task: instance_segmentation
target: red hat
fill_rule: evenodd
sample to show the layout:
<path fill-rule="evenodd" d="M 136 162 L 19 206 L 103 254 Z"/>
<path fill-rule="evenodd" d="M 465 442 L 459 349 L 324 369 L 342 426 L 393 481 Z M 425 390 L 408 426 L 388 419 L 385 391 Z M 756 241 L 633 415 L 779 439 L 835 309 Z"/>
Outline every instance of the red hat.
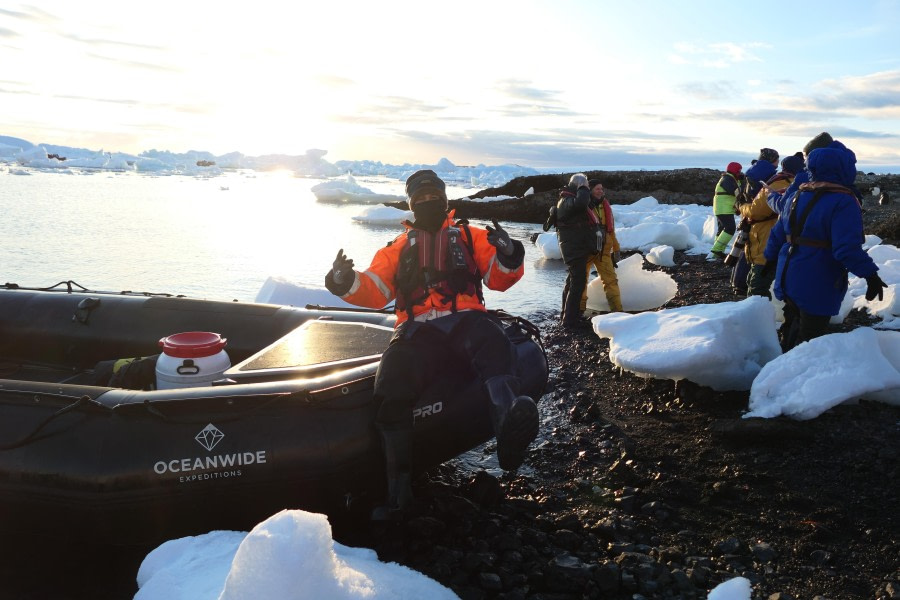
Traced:
<path fill-rule="evenodd" d="M 742 170 L 742 164 L 735 162 L 731 162 L 727 165 L 726 172 L 736 175 L 740 174 Z"/>

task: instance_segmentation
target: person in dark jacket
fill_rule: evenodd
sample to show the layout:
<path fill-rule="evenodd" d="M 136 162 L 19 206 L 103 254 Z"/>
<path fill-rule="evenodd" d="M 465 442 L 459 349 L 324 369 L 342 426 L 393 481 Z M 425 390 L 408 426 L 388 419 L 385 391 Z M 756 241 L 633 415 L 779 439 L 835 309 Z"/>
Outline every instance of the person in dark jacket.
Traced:
<path fill-rule="evenodd" d="M 884 283 L 877 274 L 878 267 L 861 246 L 864 240 L 861 208 L 852 188 L 856 175 L 856 156 L 840 142 L 834 141 L 825 148 L 813 149 L 808 156 L 807 168 L 811 181 L 800 186 L 797 194 L 791 198 L 771 232 L 765 253 L 767 271 L 775 269 L 775 297 L 785 302 L 784 313 L 785 320 L 781 330 L 782 346 L 785 352 L 798 344 L 826 333 L 830 318 L 838 313 L 848 286 L 848 271 L 867 281 L 866 300 L 883 299 Z"/>
<path fill-rule="evenodd" d="M 599 244 L 600 223 L 595 213 L 590 209 L 591 195 L 587 177 L 580 172 L 571 176 L 568 186 L 561 191 L 555 214 L 555 221 L 561 253 L 568 272 L 563 294 L 561 320 L 564 327 L 569 328 L 583 327 L 588 323 L 581 314 L 580 303 L 587 284 L 587 258 L 600 252 Z"/>

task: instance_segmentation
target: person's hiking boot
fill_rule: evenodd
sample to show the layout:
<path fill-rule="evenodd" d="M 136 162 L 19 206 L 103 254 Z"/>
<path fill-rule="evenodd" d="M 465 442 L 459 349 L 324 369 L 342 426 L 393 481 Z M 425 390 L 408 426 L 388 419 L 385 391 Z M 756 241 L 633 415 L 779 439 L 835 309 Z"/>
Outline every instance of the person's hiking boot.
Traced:
<path fill-rule="evenodd" d="M 565 321 L 562 322 L 562 327 L 568 331 L 577 332 L 584 332 L 592 330 L 592 323 L 590 318 L 580 317 L 578 319 Z"/>
<path fill-rule="evenodd" d="M 500 467 L 507 471 L 514 471 L 522 464 L 529 445 L 537 436 L 539 425 L 539 414 L 534 400 L 528 396 L 516 396 L 513 388 L 518 389 L 519 379 L 512 376 L 497 376 L 489 379 L 484 384 L 490 400 L 491 415 L 497 442 L 497 456 Z"/>
<path fill-rule="evenodd" d="M 389 476 L 388 483 L 388 499 L 387 504 L 378 506 L 373 509 L 370 515 L 370 520 L 375 521 L 394 521 L 402 519 L 412 504 L 413 498 L 411 487 L 411 477 L 409 472 L 397 473 L 393 478 Z"/>
<path fill-rule="evenodd" d="M 725 253 L 720 251 L 710 251 L 710 253 L 706 256 L 706 260 L 712 262 L 720 260 L 724 260 L 726 257 Z"/>
<path fill-rule="evenodd" d="M 385 464 L 387 483 L 387 496 L 385 504 L 375 507 L 372 511 L 370 517 L 372 521 L 400 520 L 412 503 L 413 497 L 411 487 L 411 468 L 412 430 L 407 428 L 393 429 L 379 428 L 385 459 Z"/>
<path fill-rule="evenodd" d="M 513 471 L 519 468 L 524 460 L 528 447 L 537 436 L 539 425 L 539 415 L 535 402 L 529 396 L 519 396 L 513 403 L 497 436 L 497 454 L 500 467 L 507 471 Z"/>

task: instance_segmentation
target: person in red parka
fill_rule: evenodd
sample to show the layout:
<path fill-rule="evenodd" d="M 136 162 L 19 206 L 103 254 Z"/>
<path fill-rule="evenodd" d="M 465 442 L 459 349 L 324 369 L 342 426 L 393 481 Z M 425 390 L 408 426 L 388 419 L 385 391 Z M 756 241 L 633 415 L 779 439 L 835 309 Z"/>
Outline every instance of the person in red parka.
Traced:
<path fill-rule="evenodd" d="M 499 464 L 505 470 L 517 470 L 538 431 L 538 412 L 534 399 L 519 393 L 520 381 L 515 375 L 515 350 L 497 318 L 486 311 L 481 286 L 505 292 L 523 276 L 524 247 L 493 220 L 493 227 L 482 228 L 455 221 L 449 208 L 445 184 L 433 170 L 419 170 L 407 179 L 406 191 L 415 221 L 405 223 L 406 231 L 376 253 L 368 269 L 359 272 L 340 249 L 324 281 L 328 290 L 350 303 L 371 308 L 382 308 L 394 300 L 397 319 L 396 331 L 379 364 L 373 393 L 379 404 L 375 425 L 380 434 L 385 457 L 388 491 L 386 502 L 373 511 L 373 520 L 399 519 L 412 501 L 410 481 L 414 404 L 450 361 L 462 358 L 480 379 L 487 397 L 496 438 Z"/>

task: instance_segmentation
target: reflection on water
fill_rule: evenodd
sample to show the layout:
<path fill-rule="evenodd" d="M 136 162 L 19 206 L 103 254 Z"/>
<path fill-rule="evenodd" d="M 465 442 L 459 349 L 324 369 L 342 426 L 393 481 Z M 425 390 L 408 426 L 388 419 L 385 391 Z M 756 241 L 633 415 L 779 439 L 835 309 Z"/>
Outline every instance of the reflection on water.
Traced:
<path fill-rule="evenodd" d="M 0 280 L 30 287 L 45 287 L 68 279 L 95 290 L 165 292 L 203 298 L 252 301 L 268 276 L 281 276 L 301 284 L 321 286 L 339 247 L 355 260 L 357 268 L 364 268 L 375 252 L 402 231 L 402 227 L 364 224 L 351 220 L 363 206 L 319 204 L 309 189 L 322 180 L 297 178 L 284 174 L 234 173 L 212 179 L 175 176 L 31 171 L 32 175 L 15 175 L 0 171 Z M 525 277 L 507 292 L 485 291 L 486 305 L 538 321 L 558 311 L 566 268 L 560 260 L 545 260 L 530 240 L 540 225 L 503 223 L 511 236 L 525 243 Z M 493 441 L 452 460 L 466 473 L 484 469 L 500 477 Z M 403 194 L 403 182 L 381 181 L 374 185 L 361 179 L 357 181 L 376 192 Z M 543 420 L 554 419 L 552 407 L 541 407 Z M 467 192 L 455 190 L 455 198 Z M 475 226 L 488 224 L 474 219 Z"/>
<path fill-rule="evenodd" d="M 46 172 L 31 170 L 24 176 L 0 170 L 0 280 L 38 288 L 71 279 L 91 289 L 163 292 L 215 299 L 253 301 L 268 276 L 280 276 L 301 284 L 320 286 L 340 247 L 363 269 L 376 251 L 402 231 L 401 226 L 368 225 L 351 220 L 363 206 L 319 204 L 309 189 L 322 180 L 297 178 L 283 173 L 231 173 L 213 178 L 74 171 Z M 565 271 L 562 261 L 546 261 L 529 241 L 540 225 L 503 223 L 512 236 L 526 244 L 526 271 L 525 278 L 504 294 L 486 290 L 487 306 L 526 316 L 558 312 Z M 380 193 L 404 194 L 402 181 L 357 179 L 360 184 Z M 466 191 L 459 188 L 453 195 L 464 196 Z"/>

